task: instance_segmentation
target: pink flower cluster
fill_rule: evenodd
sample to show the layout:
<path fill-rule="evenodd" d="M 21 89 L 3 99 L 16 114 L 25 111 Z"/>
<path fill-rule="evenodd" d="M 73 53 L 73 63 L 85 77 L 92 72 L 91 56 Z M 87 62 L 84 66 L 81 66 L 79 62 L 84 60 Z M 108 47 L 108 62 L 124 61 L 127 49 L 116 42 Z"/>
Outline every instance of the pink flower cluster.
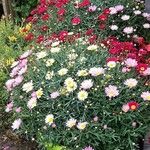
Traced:
<path fill-rule="evenodd" d="M 13 64 L 11 73 L 10 74 L 11 79 L 8 80 L 5 85 L 6 85 L 6 89 L 9 91 L 12 91 L 12 89 L 21 84 L 24 78 L 23 75 L 27 70 L 27 61 L 28 63 L 27 57 L 31 55 L 32 51 L 28 50 L 30 51 L 25 52 L 24 54 L 20 56 L 19 60 Z"/>

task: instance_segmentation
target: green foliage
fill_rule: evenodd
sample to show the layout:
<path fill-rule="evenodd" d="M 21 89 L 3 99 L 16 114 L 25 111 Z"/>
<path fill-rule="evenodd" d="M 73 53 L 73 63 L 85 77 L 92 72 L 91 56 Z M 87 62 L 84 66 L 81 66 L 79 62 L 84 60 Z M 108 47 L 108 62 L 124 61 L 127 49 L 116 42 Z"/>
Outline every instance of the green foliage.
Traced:
<path fill-rule="evenodd" d="M 18 56 L 21 52 L 19 48 L 14 48 L 17 47 L 18 47 L 19 43 L 16 43 L 19 39 L 18 33 L 19 27 L 15 26 L 14 25 L 11 21 L 7 20 L 1 20 L 0 23 L 0 112 L 1 116 L 0 127 L 1 129 L 5 127 L 9 122 L 9 118 L 7 121 L 3 121 L 6 119 L 6 115 L 8 117 L 6 113 L 4 113 L 5 111 L 5 106 L 9 97 L 8 93 L 6 91 L 5 87 L 5 83 L 8 78 L 9 74 L 9 68 L 12 63 Z M 9 38 L 10 37 L 14 37 L 17 39 L 11 41 Z"/>
<path fill-rule="evenodd" d="M 27 17 L 32 9 L 37 5 L 38 1 L 39 0 L 13 0 L 13 1 L 12 5 L 15 12 L 15 19 L 16 23 L 20 22 Z"/>
<path fill-rule="evenodd" d="M 105 59 L 108 55 L 106 50 L 98 46 L 98 48 L 89 48 L 87 44 L 85 44 L 86 39 L 79 39 L 74 43 L 63 45 L 61 44 L 54 48 L 44 48 L 41 52 L 33 53 L 30 60 L 29 69 L 24 79 L 23 83 L 12 91 L 12 96 L 14 103 L 14 107 L 20 107 L 23 109 L 19 114 L 14 112 L 14 116 L 17 120 L 19 117 L 22 121 L 21 127 L 19 133 L 25 133 L 30 137 L 36 137 L 38 140 L 38 133 L 40 133 L 44 140 L 44 142 L 39 144 L 45 145 L 48 143 L 63 145 L 72 150 L 80 150 L 85 147 L 90 145 L 96 150 L 116 150 L 118 149 L 123 150 L 128 149 L 132 150 L 138 148 L 137 139 L 142 137 L 145 133 L 150 123 L 148 107 L 150 106 L 149 102 L 143 100 L 141 97 L 142 92 L 149 90 L 149 88 L 143 85 L 145 81 L 141 78 L 138 78 L 136 72 L 133 70 L 127 73 L 122 73 L 123 64 L 117 63 L 114 68 L 109 68 L 105 63 Z M 78 94 L 81 90 L 81 83 L 88 79 L 92 80 L 94 84 L 92 88 L 87 90 L 88 96 L 86 99 L 82 100 L 78 97 Z M 103 67 L 105 73 L 94 77 L 89 73 L 85 76 L 78 76 L 77 72 L 84 69 L 88 71 L 94 67 Z M 119 91 L 119 95 L 112 98 L 107 97 L 104 89 L 110 85 L 115 85 Z M 130 110 L 127 112 L 122 111 L 122 106 L 132 101 L 135 101 L 139 106 L 134 110 Z M 138 82 L 137 86 L 130 88 L 123 83 L 130 78 L 135 78 Z M 77 123 L 71 128 L 67 127 L 66 122 L 71 118 L 77 119 Z M 48 123 L 45 120 L 48 114 L 53 114 L 55 119 Z M 86 122 L 88 123 L 83 130 L 76 125 L 80 122 Z M 61 76 L 58 71 L 63 68 L 69 69 L 67 73 Z M 60 95 L 54 100 L 50 95 L 57 90 Z M 38 100 L 32 99 L 31 95 L 34 90 L 38 96 Z M 54 65 L 46 66 L 51 58 L 55 60 Z M 28 88 L 25 88 L 26 83 L 30 82 L 32 79 L 33 87 L 28 85 Z M 70 76 L 74 80 L 65 85 L 65 83 Z M 99 119 L 96 121 L 92 120 L 96 115 Z M 77 88 L 74 89 L 75 84 L 77 84 Z M 134 127 L 133 123 L 137 123 Z M 59 48 L 61 50 L 56 52 Z"/>

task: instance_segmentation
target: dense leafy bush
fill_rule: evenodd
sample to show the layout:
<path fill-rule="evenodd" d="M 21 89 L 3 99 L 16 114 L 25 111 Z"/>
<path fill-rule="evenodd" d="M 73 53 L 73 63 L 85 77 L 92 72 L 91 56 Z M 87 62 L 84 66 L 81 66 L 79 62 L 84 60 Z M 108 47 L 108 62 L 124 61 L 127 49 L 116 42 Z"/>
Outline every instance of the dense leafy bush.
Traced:
<path fill-rule="evenodd" d="M 12 5 L 14 10 L 15 16 L 15 22 L 17 23 L 22 22 L 22 20 L 26 18 L 29 14 L 30 11 L 37 5 L 38 1 L 39 0 L 13 0 Z"/>
<path fill-rule="evenodd" d="M 77 2 L 66 0 L 41 0 L 36 9 L 32 11 L 27 19 L 28 24 L 19 29 L 19 35 L 24 38 L 24 42 L 31 42 L 31 48 L 19 57 L 11 66 L 10 78 L 5 85 L 10 95 L 5 111 L 14 113 L 13 118 L 12 128 L 20 134 L 24 134 L 29 138 L 35 139 L 41 147 L 48 150 L 52 150 L 52 146 L 58 144 L 63 147 L 55 147 L 55 149 L 86 150 L 115 150 L 138 149 L 138 139 L 143 137 L 150 124 L 149 113 L 150 88 L 149 86 L 150 64 L 150 45 L 143 39 L 149 37 L 149 33 L 145 31 L 150 27 L 148 22 L 149 14 L 143 13 L 143 3 L 129 1 L 132 3 L 126 7 L 114 1 L 116 5 L 109 4 L 106 8 L 106 1 L 90 0 L 85 0 Z"/>
<path fill-rule="evenodd" d="M 5 87 L 4 89 L 5 83 L 9 75 L 10 66 L 15 59 L 21 54 L 23 50 L 27 50 L 26 49 L 24 42 L 22 39 L 22 35 L 20 35 L 19 28 L 18 26 L 14 25 L 12 21 L 3 19 L 0 22 L 0 90 L 0 110 L 1 118 L 0 125 L 1 129 L 6 126 L 4 125 L 9 123 L 9 121 L 3 122 L 3 117 L 6 117 L 6 113 L 4 113 L 5 108 L 3 107 L 6 105 L 8 97 L 9 97 L 8 92 L 7 94 Z M 11 119 L 10 117 L 8 120 Z"/>
<path fill-rule="evenodd" d="M 14 63 L 12 71 L 10 75 L 12 78 L 6 82 L 7 90 L 11 92 L 11 101 L 7 107 L 7 111 L 14 110 L 14 116 L 16 119 L 11 127 L 15 130 L 21 127 L 20 133 L 27 133 L 28 136 L 32 137 L 41 135 L 44 139 L 44 143 L 55 143 L 66 146 L 70 149 L 81 149 L 89 145 L 95 149 L 108 149 L 110 150 L 119 149 L 123 150 L 129 148 L 133 150 L 138 147 L 137 142 L 137 138 L 142 138 L 150 122 L 148 115 L 148 111 L 150 94 L 148 86 L 143 86 L 146 81 L 138 76 L 134 69 L 135 65 L 131 71 L 124 73 L 122 69 L 128 65 L 128 60 L 125 61 L 125 64 L 113 61 L 108 61 L 105 64 L 105 59 L 107 56 L 107 51 L 97 45 L 89 45 L 85 39 L 77 39 L 75 43 L 63 45 L 58 42 L 52 43 L 51 48 L 45 48 L 41 51 L 36 53 L 27 52 L 20 57 L 20 60 Z M 27 67 L 27 57 L 30 56 L 28 66 L 28 72 L 24 75 L 22 70 Z M 9 106 L 11 102 L 13 105 Z"/>
<path fill-rule="evenodd" d="M 142 36 L 148 39 L 149 37 L 146 30 L 150 29 L 150 25 L 147 20 L 149 16 L 148 14 L 144 13 L 144 6 L 143 1 L 137 2 L 131 1 L 126 5 L 122 5 L 118 3 L 118 5 L 111 5 L 110 1 L 107 7 L 104 1 L 93 1 L 85 0 L 81 2 L 64 1 L 64 3 L 58 2 L 41 1 L 37 8 L 30 12 L 30 16 L 27 18 L 27 22 L 31 22 L 34 24 L 33 29 L 25 38 L 26 41 L 31 41 L 33 40 L 39 43 L 50 38 L 57 37 L 62 40 L 67 33 L 71 31 L 76 33 L 79 32 L 83 34 L 88 34 L 90 42 L 94 42 L 98 37 L 102 38 L 103 37 L 112 36 L 112 35 L 116 36 L 122 40 L 131 40 L 135 36 Z"/>

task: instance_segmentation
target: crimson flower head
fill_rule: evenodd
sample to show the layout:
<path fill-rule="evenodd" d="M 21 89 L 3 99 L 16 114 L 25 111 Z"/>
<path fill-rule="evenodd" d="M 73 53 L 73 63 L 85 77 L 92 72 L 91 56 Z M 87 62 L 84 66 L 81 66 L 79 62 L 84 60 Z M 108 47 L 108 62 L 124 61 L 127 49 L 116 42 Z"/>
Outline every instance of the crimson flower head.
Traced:
<path fill-rule="evenodd" d="M 150 44 L 149 44 L 145 46 L 145 48 L 149 53 L 150 51 Z"/>
<path fill-rule="evenodd" d="M 104 14 L 102 14 L 98 16 L 98 20 L 101 21 L 106 21 L 108 18 L 108 16 Z"/>
<path fill-rule="evenodd" d="M 115 57 L 109 57 L 109 59 L 108 57 L 106 61 L 107 63 L 111 61 L 118 62 L 119 60 L 119 58 Z"/>
<path fill-rule="evenodd" d="M 143 72 L 148 68 L 148 64 L 140 63 L 139 63 L 136 68 L 138 72 L 142 73 Z"/>
<path fill-rule="evenodd" d="M 48 7 L 44 5 L 43 7 L 43 5 L 39 5 L 37 8 L 37 10 L 38 14 L 42 14 L 46 12 L 48 8 L 46 8 Z"/>
<path fill-rule="evenodd" d="M 100 31 L 101 30 L 104 30 L 106 28 L 106 24 L 105 23 L 101 23 L 99 26 Z"/>
<path fill-rule="evenodd" d="M 25 37 L 25 41 L 28 41 L 26 42 L 32 41 L 34 37 L 33 33 L 28 33 Z"/>
<path fill-rule="evenodd" d="M 89 5 L 90 5 L 91 1 L 90 3 L 90 0 L 84 0 L 80 3 L 79 3 L 78 7 L 81 8 L 85 7 Z"/>
<path fill-rule="evenodd" d="M 66 10 L 64 8 L 60 8 L 57 13 L 57 15 L 62 16 L 66 13 Z"/>
<path fill-rule="evenodd" d="M 92 35 L 94 31 L 94 29 L 90 28 L 88 29 L 87 30 L 85 34 L 88 36 Z"/>
<path fill-rule="evenodd" d="M 108 15 L 110 14 L 110 12 L 109 8 L 107 8 L 103 10 L 103 14 Z"/>
<path fill-rule="evenodd" d="M 128 105 L 130 109 L 131 110 L 135 110 L 139 107 L 139 103 L 135 102 L 136 101 L 132 101 L 128 103 Z"/>
<path fill-rule="evenodd" d="M 43 35 L 39 35 L 37 38 L 36 42 L 38 43 L 42 43 L 40 42 L 44 41 L 44 36 Z"/>
<path fill-rule="evenodd" d="M 47 31 L 48 30 L 48 26 L 47 25 L 43 25 L 41 28 L 42 31 Z"/>
<path fill-rule="evenodd" d="M 48 20 L 50 17 L 50 15 L 49 14 L 46 14 L 42 15 L 41 19 L 44 21 Z"/>
<path fill-rule="evenodd" d="M 72 25 L 78 25 L 82 22 L 81 21 L 80 17 L 74 17 L 71 21 Z"/>

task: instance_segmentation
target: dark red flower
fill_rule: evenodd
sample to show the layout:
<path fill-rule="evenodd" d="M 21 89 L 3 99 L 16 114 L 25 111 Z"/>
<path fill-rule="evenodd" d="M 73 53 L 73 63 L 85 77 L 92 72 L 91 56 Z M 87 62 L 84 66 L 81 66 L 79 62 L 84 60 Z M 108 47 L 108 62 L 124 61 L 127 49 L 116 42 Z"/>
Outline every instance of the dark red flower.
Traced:
<path fill-rule="evenodd" d="M 33 15 L 37 13 L 37 9 L 35 9 L 31 11 L 30 14 Z"/>
<path fill-rule="evenodd" d="M 26 22 L 32 22 L 33 17 L 31 16 L 29 16 L 26 20 Z"/>
<path fill-rule="evenodd" d="M 91 29 L 89 29 L 84 33 L 88 36 L 89 36 L 93 34 L 94 30 L 95 29 L 89 28 Z"/>
<path fill-rule="evenodd" d="M 44 21 L 48 20 L 50 17 L 50 15 L 49 14 L 46 14 L 42 15 L 41 19 Z"/>
<path fill-rule="evenodd" d="M 103 14 L 108 15 L 110 14 L 110 12 L 109 8 L 107 8 L 103 10 Z"/>
<path fill-rule="evenodd" d="M 98 20 L 101 21 L 106 21 L 108 18 L 108 16 L 104 14 L 102 14 L 98 16 Z"/>
<path fill-rule="evenodd" d="M 36 43 L 42 43 L 40 42 L 44 41 L 44 36 L 43 35 L 39 35 L 36 40 Z"/>
<path fill-rule="evenodd" d="M 135 40 L 134 41 L 139 44 L 142 45 L 145 41 L 143 37 L 137 37 L 133 39 Z"/>
<path fill-rule="evenodd" d="M 72 25 L 79 25 L 81 23 L 81 19 L 78 17 L 74 17 L 71 21 Z"/>
<path fill-rule="evenodd" d="M 78 7 L 81 8 L 85 7 L 89 5 L 90 5 L 91 1 L 90 3 L 90 0 L 84 0 L 78 4 Z"/>
<path fill-rule="evenodd" d="M 58 37 L 58 38 L 60 41 L 64 41 L 65 39 L 68 35 L 68 31 L 62 30 L 64 31 L 59 32 Z"/>
<path fill-rule="evenodd" d="M 43 5 L 39 5 L 37 8 L 37 10 L 38 14 L 42 14 L 46 12 L 48 8 L 46 7 L 48 6 Z"/>
<path fill-rule="evenodd" d="M 99 29 L 102 30 L 104 30 L 106 28 L 106 24 L 103 23 L 99 25 Z"/>
<path fill-rule="evenodd" d="M 137 54 L 135 53 L 128 53 L 127 56 L 128 58 L 137 59 Z"/>
<path fill-rule="evenodd" d="M 46 5 L 46 2 L 48 1 L 44 0 L 40 0 L 40 2 L 42 5 Z"/>
<path fill-rule="evenodd" d="M 149 53 L 150 51 L 150 44 L 146 45 L 145 44 L 145 48 Z"/>
<path fill-rule="evenodd" d="M 34 37 L 33 33 L 28 33 L 25 37 L 25 41 L 28 41 L 26 42 L 32 41 Z"/>
<path fill-rule="evenodd" d="M 95 43 L 97 39 L 97 35 L 95 34 L 89 37 L 91 38 L 88 39 L 90 43 L 90 44 L 94 44 Z"/>
<path fill-rule="evenodd" d="M 66 10 L 63 8 L 62 8 L 58 10 L 57 15 L 62 16 L 66 13 Z"/>
<path fill-rule="evenodd" d="M 35 23 L 39 20 L 38 19 L 37 17 L 34 17 L 31 22 L 34 24 Z"/>
<path fill-rule="evenodd" d="M 119 58 L 115 57 L 110 57 L 108 58 L 107 58 L 106 62 L 115 61 L 113 62 L 118 62 L 119 60 Z"/>
<path fill-rule="evenodd" d="M 111 48 L 109 49 L 109 53 L 115 55 L 120 54 L 121 50 L 122 49 L 118 48 L 114 47 L 115 48 Z"/>
<path fill-rule="evenodd" d="M 142 49 L 140 49 L 138 53 L 139 56 L 142 56 L 148 54 L 148 52 L 146 50 Z"/>
<path fill-rule="evenodd" d="M 43 25 L 41 28 L 42 31 L 47 31 L 48 30 L 48 26 L 47 25 Z"/>
<path fill-rule="evenodd" d="M 130 109 L 131 110 L 135 110 L 139 107 L 139 103 L 135 102 L 136 101 L 132 101 L 128 103 L 128 105 Z"/>
<path fill-rule="evenodd" d="M 148 64 L 140 63 L 139 63 L 136 68 L 138 72 L 142 73 L 143 72 L 148 68 Z"/>

